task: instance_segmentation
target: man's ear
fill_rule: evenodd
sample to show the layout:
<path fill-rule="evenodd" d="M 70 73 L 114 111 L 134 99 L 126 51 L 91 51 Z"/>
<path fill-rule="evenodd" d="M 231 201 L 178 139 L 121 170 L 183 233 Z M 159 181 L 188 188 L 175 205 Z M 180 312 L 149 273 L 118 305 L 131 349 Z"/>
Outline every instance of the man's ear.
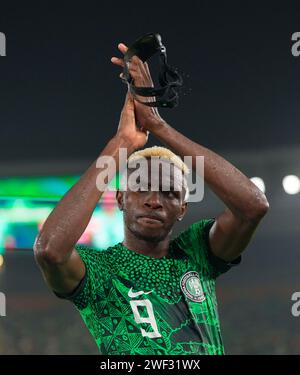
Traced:
<path fill-rule="evenodd" d="M 123 208 L 123 204 L 124 192 L 119 190 L 117 190 L 116 193 L 116 198 L 118 205 L 119 208 L 122 212 Z"/>
<path fill-rule="evenodd" d="M 181 212 L 179 216 L 177 218 L 178 221 L 181 221 L 185 215 L 187 211 L 188 205 L 187 201 L 186 203 L 185 201 L 183 204 L 182 202 L 181 208 Z"/>

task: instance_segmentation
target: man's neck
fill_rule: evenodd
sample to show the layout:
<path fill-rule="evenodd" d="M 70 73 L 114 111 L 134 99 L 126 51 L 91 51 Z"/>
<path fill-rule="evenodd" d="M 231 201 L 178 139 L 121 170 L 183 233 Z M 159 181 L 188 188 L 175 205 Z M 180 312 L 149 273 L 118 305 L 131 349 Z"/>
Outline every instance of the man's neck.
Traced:
<path fill-rule="evenodd" d="M 129 231 L 125 231 L 125 238 L 123 242 L 123 245 L 128 248 L 128 249 L 147 256 L 155 258 L 161 258 L 167 255 L 169 251 L 170 237 L 168 236 L 164 239 L 160 241 L 156 242 L 149 241 L 138 238 Z"/>

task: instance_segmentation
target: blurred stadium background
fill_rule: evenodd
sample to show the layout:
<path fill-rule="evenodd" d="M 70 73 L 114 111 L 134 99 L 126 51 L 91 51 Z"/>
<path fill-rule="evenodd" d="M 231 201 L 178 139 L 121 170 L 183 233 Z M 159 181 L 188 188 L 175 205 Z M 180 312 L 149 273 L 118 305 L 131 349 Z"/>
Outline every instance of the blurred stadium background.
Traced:
<path fill-rule="evenodd" d="M 163 116 L 180 131 L 228 159 L 249 177 L 259 177 L 254 181 L 264 185 L 271 207 L 244 255 L 242 265 L 219 278 L 217 285 L 220 315 L 226 352 L 230 354 L 300 354 L 300 319 L 291 315 L 291 295 L 300 288 L 299 219 L 300 136 L 299 123 L 300 114 L 298 78 L 300 71 L 300 60 L 291 55 L 291 34 L 299 29 L 296 6 L 276 5 L 265 7 L 261 4 L 217 5 L 203 1 L 192 2 L 179 9 L 169 4 L 152 2 L 152 10 L 145 12 L 139 2 L 131 2 L 129 10 L 123 4 L 91 2 L 83 6 L 61 2 L 56 6 L 51 2 L 27 2 L 23 5 L 1 4 L 0 26 L 7 38 L 7 57 L 0 59 L 0 291 L 6 295 L 6 317 L 0 317 L 0 354 L 97 354 L 96 346 L 76 311 L 70 303 L 57 299 L 47 288 L 33 258 L 32 245 L 39 228 L 60 197 L 78 178 L 96 157 L 116 129 L 125 89 L 120 83 L 115 69 L 110 66 L 110 57 L 116 54 L 116 44 L 120 41 L 130 42 L 146 32 L 159 31 L 168 48 L 170 62 L 184 70 L 185 85 L 178 108 L 171 111 L 162 111 Z M 87 229 L 79 241 L 101 249 L 122 240 L 122 216 L 115 204 L 113 194 L 107 194 L 100 202 Z M 177 225 L 174 235 L 194 221 L 215 216 L 224 208 L 221 202 L 206 188 L 203 202 L 191 205 L 186 219 Z M 157 143 L 151 138 L 150 145 Z"/>

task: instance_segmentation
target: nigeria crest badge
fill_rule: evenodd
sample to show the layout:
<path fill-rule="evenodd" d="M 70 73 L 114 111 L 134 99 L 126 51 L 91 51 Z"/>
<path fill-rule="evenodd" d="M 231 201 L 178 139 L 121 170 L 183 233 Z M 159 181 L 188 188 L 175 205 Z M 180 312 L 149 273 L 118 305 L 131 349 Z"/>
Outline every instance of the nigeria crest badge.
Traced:
<path fill-rule="evenodd" d="M 202 287 L 198 273 L 194 271 L 189 271 L 183 275 L 180 281 L 180 286 L 182 291 L 185 295 L 187 297 L 193 301 L 196 302 L 203 302 L 206 298 L 204 293 Z"/>

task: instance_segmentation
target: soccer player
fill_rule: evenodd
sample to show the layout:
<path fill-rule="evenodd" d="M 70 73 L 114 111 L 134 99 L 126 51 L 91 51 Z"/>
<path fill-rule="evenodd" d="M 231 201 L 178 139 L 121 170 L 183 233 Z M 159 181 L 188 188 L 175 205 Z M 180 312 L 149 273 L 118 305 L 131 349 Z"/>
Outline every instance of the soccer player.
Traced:
<path fill-rule="evenodd" d="M 102 354 L 224 354 L 217 309 L 215 282 L 218 276 L 240 262 L 242 253 L 268 209 L 268 202 L 265 196 L 249 179 L 230 163 L 211 150 L 190 140 L 170 126 L 159 114 L 156 108 L 146 106 L 136 101 L 128 91 L 115 136 L 108 143 L 100 155 L 108 157 L 106 168 L 94 162 L 72 188 L 64 196 L 46 220 L 34 244 L 35 257 L 47 283 L 57 296 L 72 301 L 79 311 Z M 120 169 L 119 154 L 124 147 L 128 154 L 128 172 L 123 179 L 121 188 L 116 194 L 118 205 L 124 216 L 124 241 L 102 251 L 77 245 L 104 190 L 99 187 L 99 175 L 115 165 Z M 191 156 L 195 168 L 196 156 L 204 156 L 204 180 L 210 188 L 226 205 L 226 209 L 215 218 L 201 218 L 176 237 L 170 238 L 175 223 L 183 218 L 187 210 L 188 187 L 185 180 L 187 167 L 183 161 L 184 156 Z M 152 82 L 148 66 L 134 56 L 128 68 L 137 86 L 150 86 Z M 159 160 L 172 167 L 168 176 L 163 173 L 161 167 L 156 175 L 151 177 L 152 160 Z M 157 147 L 140 150 L 147 143 L 148 131 L 169 148 Z M 147 160 L 139 172 L 139 179 L 123 188 L 137 170 L 133 161 Z M 111 61 L 121 67 L 124 59 L 115 57 Z M 119 43 L 119 50 L 125 54 L 127 46 Z M 159 188 L 153 190 L 154 181 Z M 105 182 L 109 182 L 108 175 Z"/>

